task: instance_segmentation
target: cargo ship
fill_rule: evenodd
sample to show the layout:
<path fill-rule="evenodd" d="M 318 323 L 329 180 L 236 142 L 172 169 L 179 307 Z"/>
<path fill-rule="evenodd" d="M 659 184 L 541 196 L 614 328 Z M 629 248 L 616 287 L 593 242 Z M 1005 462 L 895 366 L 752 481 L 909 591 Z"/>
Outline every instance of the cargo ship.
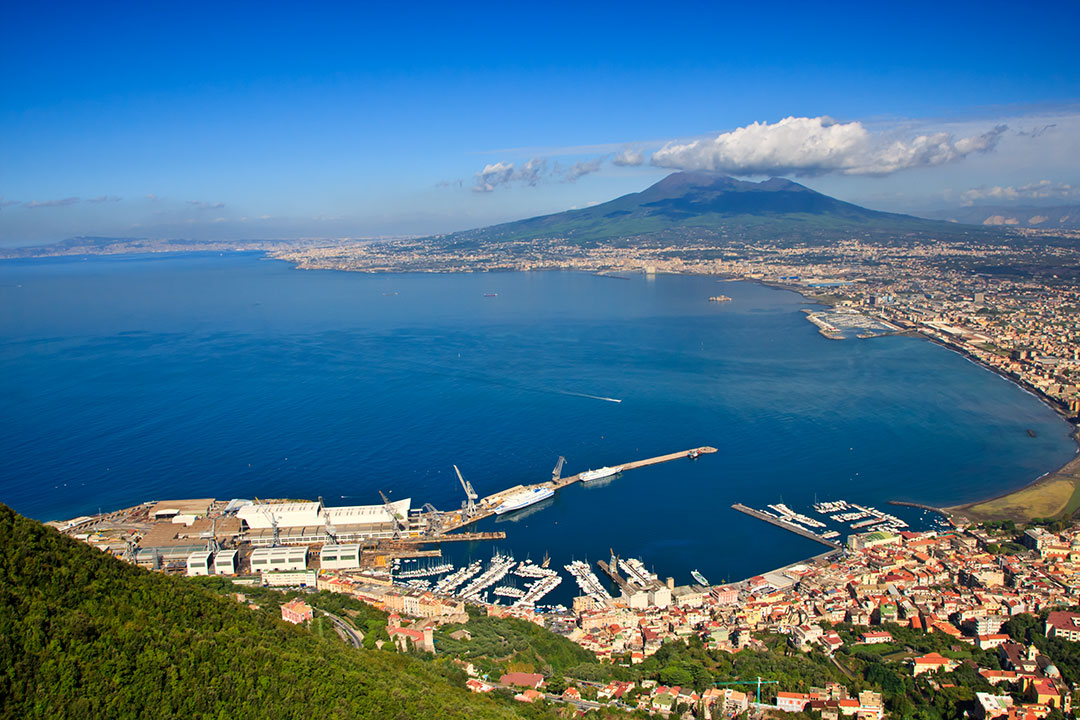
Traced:
<path fill-rule="evenodd" d="M 553 496 L 554 492 L 551 488 L 541 487 L 536 487 L 529 489 L 523 490 L 506 497 L 499 506 L 495 508 L 495 513 L 499 515 L 521 509 L 529 506 Z"/>
<path fill-rule="evenodd" d="M 580 473 L 579 478 L 583 483 L 615 475 L 622 471 L 623 466 L 618 466 L 614 467 L 604 467 L 594 470 L 590 470 Z"/>

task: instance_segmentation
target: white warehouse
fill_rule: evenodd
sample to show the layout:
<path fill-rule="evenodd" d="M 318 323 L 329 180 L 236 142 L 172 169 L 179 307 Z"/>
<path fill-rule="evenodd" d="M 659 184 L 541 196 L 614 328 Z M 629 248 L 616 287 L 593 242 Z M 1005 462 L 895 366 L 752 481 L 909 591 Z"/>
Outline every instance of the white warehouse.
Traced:
<path fill-rule="evenodd" d="M 307 547 L 277 547 L 275 548 L 256 548 L 251 555 L 251 572 L 290 571 L 301 571 L 306 569 L 307 561 Z"/>
<path fill-rule="evenodd" d="M 360 567 L 361 546 L 357 544 L 350 544 L 346 545 L 325 545 L 320 552 L 320 565 L 322 569 L 329 570 L 355 569 Z"/>
<path fill-rule="evenodd" d="M 203 550 L 195 552 L 188 556 L 187 563 L 187 576 L 205 576 L 211 574 L 213 553 L 207 550 Z"/>
<path fill-rule="evenodd" d="M 238 550 L 220 550 L 214 560 L 214 573 L 220 575 L 235 575 L 238 571 Z"/>
<path fill-rule="evenodd" d="M 296 502 L 292 503 L 266 503 L 246 505 L 240 508 L 236 515 L 243 523 L 247 539 L 255 546 L 271 546 L 274 542 L 274 529 L 276 525 L 279 543 L 285 545 L 318 544 L 330 541 L 327 531 L 328 526 L 332 526 L 335 537 L 340 541 L 353 542 L 373 538 L 393 538 L 395 527 L 394 520 L 383 505 L 326 507 L 320 502 Z M 391 503 L 395 513 L 401 518 L 409 518 L 411 497 Z"/>

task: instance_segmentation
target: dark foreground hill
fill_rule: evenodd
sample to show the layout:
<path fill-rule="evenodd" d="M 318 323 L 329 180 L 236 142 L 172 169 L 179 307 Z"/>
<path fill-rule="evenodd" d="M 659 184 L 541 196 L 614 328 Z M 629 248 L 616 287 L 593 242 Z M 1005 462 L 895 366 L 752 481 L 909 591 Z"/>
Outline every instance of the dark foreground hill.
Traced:
<path fill-rule="evenodd" d="M 390 652 L 349 649 L 330 632 L 325 638 L 252 610 L 188 581 L 139 570 L 23 517 L 0 504 L 0 718 L 403 718 L 515 718 L 514 710 L 450 685 L 428 664 Z"/>
<path fill-rule="evenodd" d="M 754 240 L 832 241 L 867 235 L 904 235 L 916 233 L 957 235 L 977 228 L 965 228 L 940 221 L 871 210 L 827 196 L 792 181 L 776 177 L 759 183 L 743 181 L 722 175 L 698 172 L 673 173 L 640 193 L 634 193 L 594 206 L 448 235 L 451 241 L 466 243 L 504 242 L 559 238 L 584 245 L 657 238 L 694 240 L 719 238 Z"/>

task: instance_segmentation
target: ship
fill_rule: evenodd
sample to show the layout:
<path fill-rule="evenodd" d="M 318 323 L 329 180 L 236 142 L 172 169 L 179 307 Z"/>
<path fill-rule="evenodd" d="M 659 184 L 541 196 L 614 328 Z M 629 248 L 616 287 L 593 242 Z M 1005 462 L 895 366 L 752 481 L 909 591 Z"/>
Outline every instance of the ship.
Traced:
<path fill-rule="evenodd" d="M 692 577 L 700 584 L 703 586 L 708 587 L 709 585 L 706 579 L 699 571 L 695 569 L 691 573 Z"/>
<path fill-rule="evenodd" d="M 499 515 L 524 508 L 539 502 L 553 496 L 554 492 L 551 488 L 541 487 L 536 487 L 529 489 L 523 490 L 506 497 L 499 506 L 495 508 L 495 513 Z"/>
<path fill-rule="evenodd" d="M 623 468 L 623 466 L 618 466 L 614 467 L 604 467 L 594 470 L 590 470 L 580 473 L 579 479 L 584 483 L 618 474 Z"/>

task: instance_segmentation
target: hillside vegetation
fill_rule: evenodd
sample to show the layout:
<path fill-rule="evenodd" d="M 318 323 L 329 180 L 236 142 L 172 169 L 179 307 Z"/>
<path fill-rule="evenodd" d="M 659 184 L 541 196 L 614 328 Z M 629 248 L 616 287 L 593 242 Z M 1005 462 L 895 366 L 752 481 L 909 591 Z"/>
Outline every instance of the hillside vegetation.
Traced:
<path fill-rule="evenodd" d="M 0 718 L 310 718 L 516 718 L 515 709 L 455 687 L 440 676 L 438 666 L 391 652 L 349 649 L 331 632 L 320 634 L 276 620 L 269 612 L 254 611 L 199 584 L 137 569 L 0 506 Z"/>

